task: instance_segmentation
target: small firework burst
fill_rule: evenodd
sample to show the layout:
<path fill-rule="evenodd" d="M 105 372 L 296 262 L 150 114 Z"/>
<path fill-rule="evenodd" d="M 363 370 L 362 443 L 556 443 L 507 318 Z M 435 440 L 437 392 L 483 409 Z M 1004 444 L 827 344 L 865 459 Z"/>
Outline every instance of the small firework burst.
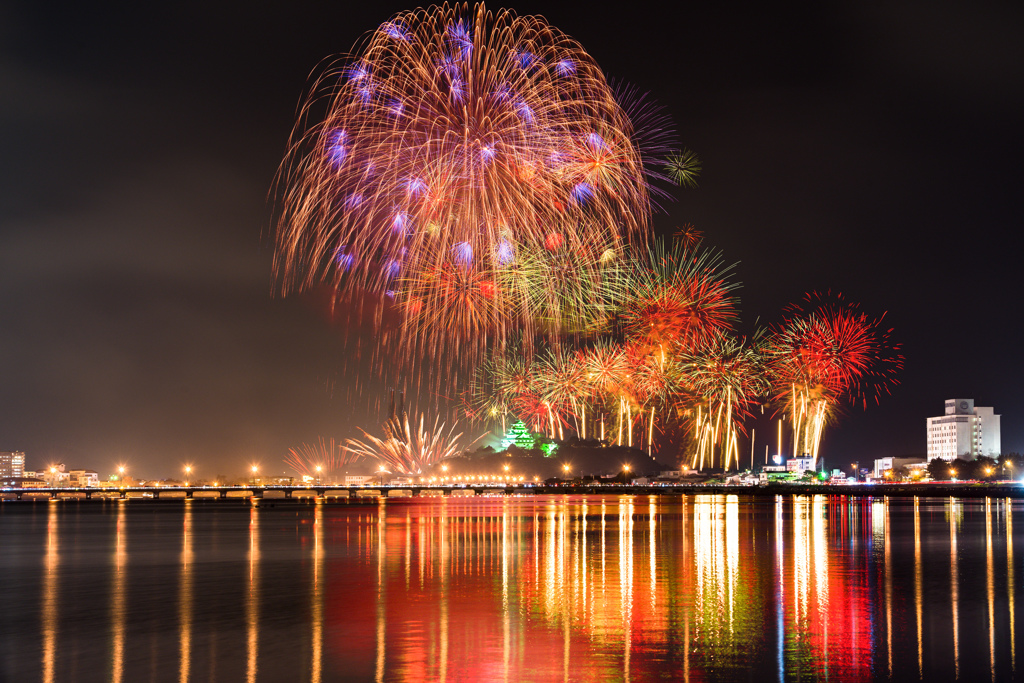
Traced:
<path fill-rule="evenodd" d="M 315 444 L 303 444 L 299 447 L 290 449 L 283 462 L 301 476 L 306 476 L 322 478 L 330 480 L 341 467 L 349 462 L 348 455 L 344 446 L 333 439 L 327 440 L 322 438 Z"/>
<path fill-rule="evenodd" d="M 392 473 L 411 475 L 421 475 L 424 471 L 459 452 L 462 432 L 454 433 L 457 423 L 448 428 L 436 418 L 432 426 L 425 423 L 425 415 L 421 413 L 418 423 L 411 423 L 405 412 L 393 416 L 383 425 L 384 438 L 378 438 L 361 429 L 366 440 L 348 439 L 347 447 L 354 460 L 364 458 L 377 462 L 379 466 Z"/>
<path fill-rule="evenodd" d="M 702 164 L 697 154 L 687 148 L 667 155 L 666 170 L 669 177 L 679 186 L 693 188 L 697 187 L 697 180 L 702 170 Z"/>

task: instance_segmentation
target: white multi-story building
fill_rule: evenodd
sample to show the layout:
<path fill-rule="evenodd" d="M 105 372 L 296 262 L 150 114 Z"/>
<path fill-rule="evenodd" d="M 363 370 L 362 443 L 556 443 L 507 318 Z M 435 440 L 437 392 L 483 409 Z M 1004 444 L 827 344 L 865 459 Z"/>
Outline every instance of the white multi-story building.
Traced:
<path fill-rule="evenodd" d="M 0 452 L 0 477 L 11 478 L 22 478 L 25 476 L 24 472 L 25 456 L 24 452 Z"/>
<path fill-rule="evenodd" d="M 808 471 L 813 471 L 814 465 L 813 459 L 809 457 L 794 457 L 786 461 L 786 471 L 801 474 L 805 473 Z"/>
<path fill-rule="evenodd" d="M 999 456 L 1001 451 L 1000 416 L 995 414 L 993 407 L 976 407 L 973 399 L 950 399 L 945 402 L 945 415 L 927 418 L 927 456 L 929 462 L 936 458 L 951 460 L 958 458 L 974 459 L 980 456 L 993 457 Z"/>

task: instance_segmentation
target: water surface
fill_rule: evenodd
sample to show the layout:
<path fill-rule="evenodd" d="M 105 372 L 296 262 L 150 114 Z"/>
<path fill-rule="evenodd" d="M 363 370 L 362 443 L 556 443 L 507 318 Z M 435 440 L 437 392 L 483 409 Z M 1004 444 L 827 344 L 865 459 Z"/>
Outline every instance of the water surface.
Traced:
<path fill-rule="evenodd" d="M 572 496 L 405 499 L 360 504 L 266 501 L 259 508 L 234 500 L 6 502 L 0 505 L 0 679 L 33 681 L 184 681 L 485 680 L 510 681 L 602 680 L 940 680 L 999 681 L 1017 679 L 1016 591 L 1024 550 L 1015 547 L 1014 511 L 1009 500 L 704 496 Z"/>

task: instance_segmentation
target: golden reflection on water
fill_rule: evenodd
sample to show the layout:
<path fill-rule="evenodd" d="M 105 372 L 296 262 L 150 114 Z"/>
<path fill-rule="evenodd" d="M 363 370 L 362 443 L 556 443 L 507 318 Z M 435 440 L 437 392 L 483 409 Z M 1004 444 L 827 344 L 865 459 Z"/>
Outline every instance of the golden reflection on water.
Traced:
<path fill-rule="evenodd" d="M 311 598 L 312 646 L 311 683 L 319 683 L 322 679 L 324 602 L 323 577 L 324 550 L 323 545 L 323 498 L 317 497 L 314 507 L 313 534 L 313 559 L 312 568 L 313 572 Z"/>
<path fill-rule="evenodd" d="M 253 505 L 250 509 L 249 534 L 249 577 L 248 594 L 246 602 L 247 646 L 247 652 L 246 679 L 248 683 L 255 683 L 257 674 L 259 631 L 259 573 L 260 549 L 259 526 L 260 517 L 257 505 Z"/>
<path fill-rule="evenodd" d="M 449 648 L 449 597 L 450 567 L 451 555 L 449 546 L 450 540 L 446 534 L 449 525 L 448 506 L 448 501 L 446 497 L 442 502 L 439 536 L 441 549 L 440 562 L 441 567 L 440 622 L 440 681 L 447 681 Z"/>
<path fill-rule="evenodd" d="M 884 499 L 884 580 L 886 623 L 887 657 L 889 678 L 893 677 L 893 653 L 892 630 L 893 626 L 892 613 L 892 576 L 893 562 L 891 546 L 891 532 L 889 502 L 889 498 L 887 495 Z"/>
<path fill-rule="evenodd" d="M 180 655 L 179 676 L 180 683 L 187 683 L 190 674 L 192 622 L 193 588 L 192 512 L 192 506 L 191 499 L 186 499 L 185 506 L 182 533 L 182 549 L 180 561 L 179 596 L 178 612 L 179 618 L 179 651 Z"/>
<path fill-rule="evenodd" d="M 777 647 L 776 658 L 778 679 L 783 681 L 785 669 L 784 659 L 785 655 L 785 637 L 784 620 L 785 598 L 784 547 L 784 501 L 783 496 L 777 495 L 775 501 L 775 537 L 776 543 L 775 552 L 777 584 L 777 593 L 775 597 L 776 609 L 776 627 Z"/>
<path fill-rule="evenodd" d="M 985 499 L 986 547 L 986 588 L 988 608 L 988 626 L 990 666 L 991 680 L 996 681 L 995 661 L 995 588 L 992 525 L 992 510 L 991 499 Z"/>
<path fill-rule="evenodd" d="M 111 608 L 112 642 L 112 668 L 111 679 L 112 683 L 119 683 L 123 678 L 125 631 L 126 585 L 127 564 L 126 537 L 126 522 L 125 517 L 128 505 L 126 500 L 120 499 L 117 504 L 114 563 Z"/>
<path fill-rule="evenodd" d="M 53 683 L 56 657 L 56 644 L 58 636 L 58 586 L 59 551 L 58 502 L 52 499 L 48 505 L 47 526 L 47 540 L 44 567 L 42 605 L 42 680 L 46 683 Z"/>
<path fill-rule="evenodd" d="M 1011 670 L 1015 675 L 1015 611 L 1014 607 L 1015 599 L 1014 580 L 1013 541 L 1012 499 L 1004 499 L 1007 556 L 1007 595 L 1010 629 L 1010 638 Z"/>
<path fill-rule="evenodd" d="M 508 499 L 503 501 L 501 523 L 501 569 L 502 591 L 502 632 L 503 636 L 502 649 L 502 666 L 503 680 L 508 682 L 510 673 L 511 620 L 509 606 L 509 588 L 510 538 Z"/>
<path fill-rule="evenodd" d="M 625 505 L 620 504 L 620 516 L 618 545 L 619 565 L 619 578 L 623 636 L 622 640 L 624 680 L 629 680 L 632 641 L 633 609 L 633 560 L 634 556 L 632 543 L 633 535 L 633 518 L 634 506 L 633 497 L 629 496 Z"/>
<path fill-rule="evenodd" d="M 376 622 L 376 657 L 375 680 L 380 683 L 384 680 L 386 636 L 386 601 L 387 597 L 385 577 L 385 561 L 387 557 L 386 535 L 387 515 L 387 506 L 383 498 L 378 501 L 377 514 L 377 582 Z"/>
<path fill-rule="evenodd" d="M 958 510 L 957 500 L 951 497 L 949 501 L 949 507 L 950 559 L 951 576 L 950 581 L 950 590 L 952 613 L 953 647 L 955 678 L 959 678 L 959 634 L 958 609 L 959 605 L 958 586 L 959 582 L 957 556 L 957 530 L 956 525 Z"/>
<path fill-rule="evenodd" d="M 920 497 L 914 496 L 914 584 L 915 606 L 916 626 L 918 657 L 918 676 L 923 679 L 923 655 L 924 651 L 923 642 L 923 567 L 921 549 L 920 502 Z"/>

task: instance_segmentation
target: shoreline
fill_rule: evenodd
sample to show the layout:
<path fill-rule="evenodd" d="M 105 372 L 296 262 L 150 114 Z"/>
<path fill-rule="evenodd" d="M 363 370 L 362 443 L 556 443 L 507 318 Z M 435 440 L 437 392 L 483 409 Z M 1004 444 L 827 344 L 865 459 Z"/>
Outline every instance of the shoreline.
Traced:
<path fill-rule="evenodd" d="M 223 501 L 252 501 L 258 504 L 283 502 L 310 503 L 330 500 L 334 504 L 376 503 L 380 499 L 404 500 L 412 498 L 467 498 L 500 496 L 633 495 L 660 496 L 732 494 L 759 497 L 769 496 L 816 495 L 862 498 L 892 497 L 909 498 L 1024 498 L 1024 485 L 1016 482 L 993 483 L 946 483 L 810 484 L 778 483 L 748 486 L 717 484 L 630 485 L 600 486 L 589 485 L 471 486 L 460 487 L 420 486 L 368 487 L 363 488 L 341 487 L 293 488 L 275 487 L 249 489 L 235 488 L 229 492 L 237 495 L 223 495 L 192 495 L 183 490 L 173 488 L 153 489 L 145 493 L 157 492 L 157 497 L 144 497 L 143 492 L 120 499 L 117 491 L 98 489 L 88 492 L 81 490 L 60 490 L 60 497 L 52 497 L 51 492 L 28 489 L 0 491 L 0 503 L 64 501 L 115 501 L 119 499 L 150 502 L 196 500 Z M 205 493 L 201 488 L 194 493 Z"/>

